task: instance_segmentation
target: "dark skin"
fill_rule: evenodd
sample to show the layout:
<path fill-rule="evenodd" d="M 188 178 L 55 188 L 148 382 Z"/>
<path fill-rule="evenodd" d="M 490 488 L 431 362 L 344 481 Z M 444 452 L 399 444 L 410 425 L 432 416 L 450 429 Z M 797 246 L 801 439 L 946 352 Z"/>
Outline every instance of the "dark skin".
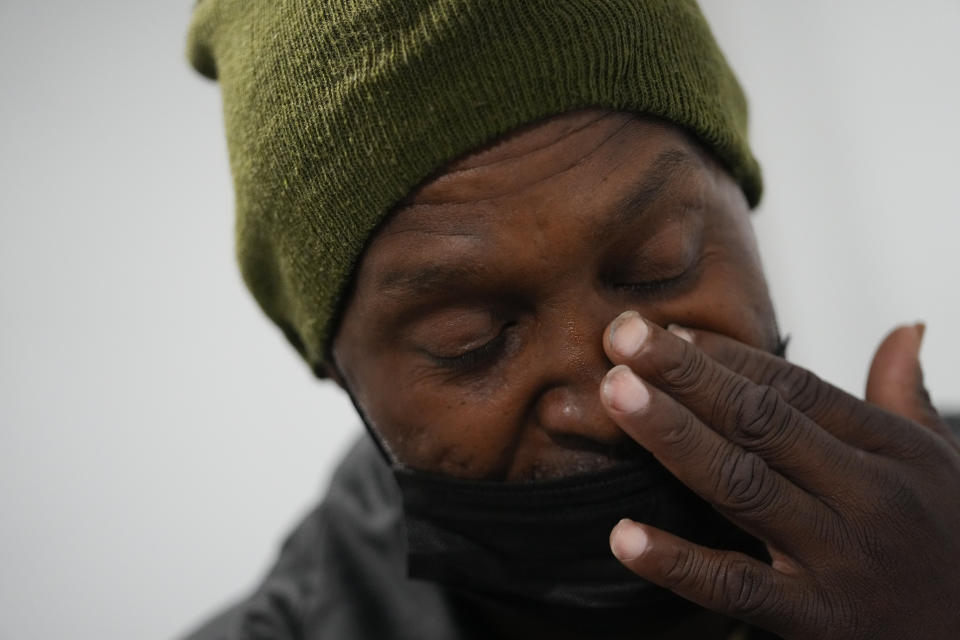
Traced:
<path fill-rule="evenodd" d="M 660 324 L 674 322 L 714 330 L 760 348 L 772 349 L 778 334 L 742 194 L 713 162 L 674 128 L 622 114 L 589 111 L 550 121 L 458 163 L 414 193 L 376 235 L 359 266 L 355 289 L 334 345 L 334 355 L 355 397 L 398 461 L 410 467 L 462 477 L 511 480 L 557 476 L 604 467 L 634 452 L 636 445 L 605 412 L 597 392 L 599 381 L 611 365 L 599 339 L 606 325 L 624 309 L 636 309 Z"/>
<path fill-rule="evenodd" d="M 960 565 L 960 448 L 925 399 L 917 362 L 919 331 L 909 326 L 892 333 L 877 352 L 865 402 L 849 397 L 772 354 L 778 343 L 777 325 L 761 268 L 746 201 L 729 174 L 691 139 L 670 124 L 613 112 L 585 109 L 537 123 L 446 167 L 407 198 L 374 237 L 365 253 L 333 347 L 334 376 L 348 388 L 399 465 L 460 477 L 511 480 L 554 477 L 606 468 L 646 447 L 675 475 L 739 526 L 768 543 L 771 566 L 730 553 L 699 548 L 642 524 L 623 522 L 611 533 L 611 547 L 627 568 L 719 614 L 747 621 L 789 638 L 960 637 L 960 578 L 943 569 Z M 718 617 L 706 617 L 703 624 L 719 629 Z M 711 637 L 703 627 L 686 636 Z"/>

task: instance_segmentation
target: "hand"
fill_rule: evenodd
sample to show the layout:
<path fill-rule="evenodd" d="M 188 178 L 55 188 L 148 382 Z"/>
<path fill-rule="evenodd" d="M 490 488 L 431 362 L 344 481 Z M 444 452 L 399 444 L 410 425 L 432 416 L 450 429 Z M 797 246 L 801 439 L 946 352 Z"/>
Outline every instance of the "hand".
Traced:
<path fill-rule="evenodd" d="M 611 533 L 611 549 L 624 565 L 644 578 L 702 606 L 764 628 L 786 638 L 850 639 L 914 638 L 928 640 L 960 638 L 960 444 L 939 417 L 923 389 L 918 356 L 922 327 L 902 327 L 888 336 L 873 359 L 865 401 L 858 400 L 784 360 L 713 333 L 673 328 L 669 332 L 629 311 L 610 324 L 603 343 L 614 366 L 604 379 L 601 396 L 608 412 L 627 434 L 653 453 L 667 469 L 739 527 L 765 542 L 772 561 L 769 565 L 739 553 L 705 548 L 648 525 L 622 520 Z"/>

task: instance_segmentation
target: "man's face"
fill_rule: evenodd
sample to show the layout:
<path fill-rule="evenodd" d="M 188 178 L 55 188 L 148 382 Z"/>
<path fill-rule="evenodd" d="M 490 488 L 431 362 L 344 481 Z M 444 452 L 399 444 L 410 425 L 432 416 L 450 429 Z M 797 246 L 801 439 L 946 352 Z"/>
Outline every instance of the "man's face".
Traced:
<path fill-rule="evenodd" d="M 765 350 L 775 349 L 778 333 L 743 194 L 724 170 L 681 131 L 670 125 L 617 112 L 589 110 L 559 116 L 525 129 L 452 164 L 408 197 L 372 240 L 364 256 L 332 350 L 340 372 L 366 416 L 397 460 L 408 467 L 466 478 L 515 480 L 553 477 L 598 470 L 637 453 L 636 444 L 604 413 L 598 385 L 611 364 L 603 352 L 602 335 L 609 322 L 628 308 L 661 325 L 673 323 L 720 332 Z"/>

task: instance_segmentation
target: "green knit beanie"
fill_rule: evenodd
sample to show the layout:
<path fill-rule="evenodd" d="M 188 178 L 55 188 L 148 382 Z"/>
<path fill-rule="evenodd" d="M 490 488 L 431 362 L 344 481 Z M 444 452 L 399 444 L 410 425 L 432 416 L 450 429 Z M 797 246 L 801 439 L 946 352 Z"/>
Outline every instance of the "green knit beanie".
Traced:
<path fill-rule="evenodd" d="M 261 306 L 319 374 L 329 350 L 351 278 L 369 238 L 399 200 L 445 164 L 529 122 L 582 107 L 600 107 L 655 115 L 687 129 L 720 159 L 754 207 L 761 195 L 761 173 L 748 145 L 746 100 L 694 0 L 199 0 L 188 38 L 188 55 L 195 69 L 221 83 L 230 161 L 235 184 L 237 256 L 246 282 Z"/>

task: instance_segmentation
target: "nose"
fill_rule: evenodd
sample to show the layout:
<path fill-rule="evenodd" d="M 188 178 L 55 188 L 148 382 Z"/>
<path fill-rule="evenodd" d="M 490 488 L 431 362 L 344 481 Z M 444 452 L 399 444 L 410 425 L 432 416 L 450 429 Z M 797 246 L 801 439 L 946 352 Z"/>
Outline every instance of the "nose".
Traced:
<path fill-rule="evenodd" d="M 613 366 L 602 349 L 602 336 L 607 324 L 620 312 L 595 299 L 585 305 L 583 297 L 562 308 L 556 308 L 550 318 L 544 318 L 541 338 L 543 342 L 542 361 L 543 383 L 536 401 L 535 414 L 537 425 L 557 444 L 566 448 L 580 448 L 595 449 L 596 445 L 613 446 L 630 439 L 607 414 L 600 400 L 600 383 L 606 372 Z"/>

